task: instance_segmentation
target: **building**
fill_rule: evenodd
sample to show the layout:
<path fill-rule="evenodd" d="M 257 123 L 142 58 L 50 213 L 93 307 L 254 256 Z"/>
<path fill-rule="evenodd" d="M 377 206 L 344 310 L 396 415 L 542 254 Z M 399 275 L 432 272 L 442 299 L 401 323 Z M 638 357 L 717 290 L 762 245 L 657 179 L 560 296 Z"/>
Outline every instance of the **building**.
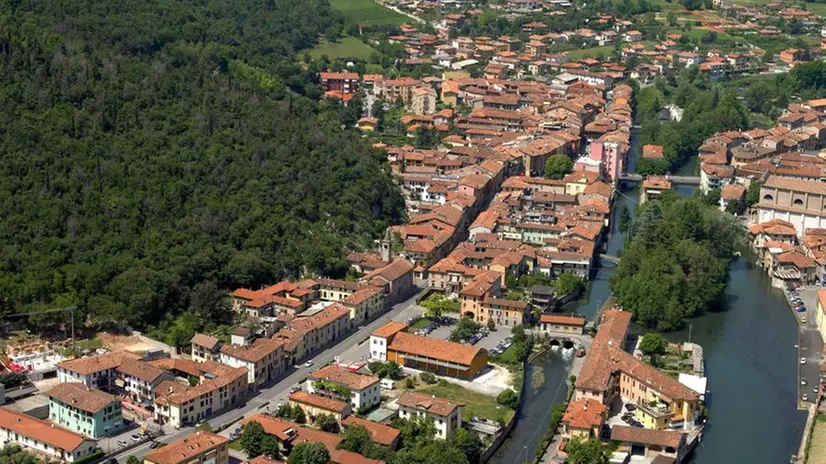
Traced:
<path fill-rule="evenodd" d="M 166 381 L 160 384 L 155 391 L 154 419 L 159 423 L 178 428 L 194 424 L 201 420 L 210 418 L 216 413 L 233 407 L 244 401 L 249 390 L 248 383 L 248 369 L 244 367 L 233 367 L 210 361 L 200 363 L 183 359 L 167 359 L 152 362 L 156 365 L 172 371 L 181 373 L 180 380 Z M 190 387 L 188 379 L 198 378 L 198 384 Z M 187 379 L 186 383 L 181 380 Z"/>
<path fill-rule="evenodd" d="M 6 408 L 0 408 L 0 443 L 7 444 L 15 443 L 33 452 L 47 456 L 51 459 L 68 462 L 76 462 L 95 452 L 97 448 L 96 441 L 50 423 L 30 416 L 12 411 Z"/>
<path fill-rule="evenodd" d="M 722 187 L 719 205 L 721 210 L 725 210 L 731 202 L 743 202 L 746 194 L 746 189 L 743 185 L 737 184 L 727 184 Z"/>
<path fill-rule="evenodd" d="M 399 430 L 387 425 L 360 418 L 356 416 L 349 416 L 342 421 L 342 425 L 345 429 L 349 427 L 363 427 L 370 433 L 371 439 L 374 443 L 394 449 L 398 446 L 400 434 Z"/>
<path fill-rule="evenodd" d="M 225 345 L 221 347 L 220 362 L 229 366 L 247 369 L 249 387 L 257 388 L 273 380 L 287 369 L 284 357 L 284 342 L 280 340 L 263 338 L 255 340 L 251 345 Z"/>
<path fill-rule="evenodd" d="M 310 423 L 314 423 L 321 414 L 325 414 L 333 416 L 339 423 L 353 412 L 349 403 L 301 391 L 290 394 L 289 401 L 291 405 L 300 407 L 306 415 Z"/>
<path fill-rule="evenodd" d="M 353 410 L 369 410 L 381 403 L 380 380 L 377 376 L 357 373 L 337 365 L 331 364 L 313 372 L 307 381 L 308 391 L 312 394 L 350 403 Z"/>
<path fill-rule="evenodd" d="M 165 446 L 151 451 L 143 457 L 143 464 L 228 464 L 229 460 L 228 444 L 229 439 L 206 431 L 199 431 L 179 440 L 172 442 Z"/>
<path fill-rule="evenodd" d="M 325 92 L 333 91 L 340 92 L 343 94 L 350 94 L 358 91 L 359 83 L 359 76 L 357 73 L 341 72 L 321 72 L 319 76 L 321 86 Z"/>
<path fill-rule="evenodd" d="M 699 415 L 700 405 L 700 394 L 623 350 L 631 318 L 631 313 L 612 309 L 604 312 L 603 321 L 594 339 L 588 356 L 577 380 L 574 400 L 594 399 L 607 406 L 617 395 L 625 400 L 636 404 L 635 416 L 647 429 L 692 429 Z"/>
<path fill-rule="evenodd" d="M 681 462 L 688 451 L 686 434 L 677 431 L 655 430 L 626 426 L 617 425 L 611 428 L 611 440 L 620 443 L 618 450 L 635 454 L 647 458 L 646 462 Z M 656 461 L 661 456 L 668 459 Z"/>
<path fill-rule="evenodd" d="M 826 183 L 780 176 L 770 175 L 761 187 L 760 200 L 755 206 L 757 210 L 757 218 L 751 222 L 762 223 L 777 219 L 789 222 L 794 226 L 798 237 L 802 237 L 806 228 L 826 228 Z"/>
<path fill-rule="evenodd" d="M 572 316 L 553 314 L 542 314 L 540 317 L 540 331 L 550 334 L 559 334 L 582 335 L 586 324 L 586 318 L 579 316 Z"/>
<path fill-rule="evenodd" d="M 436 91 L 430 87 L 419 87 L 413 90 L 411 102 L 411 109 L 413 113 L 421 115 L 429 115 L 436 112 L 436 106 L 438 99 Z"/>
<path fill-rule="evenodd" d="M 463 409 L 465 404 L 459 403 L 454 403 L 447 400 L 419 393 L 409 392 L 403 395 L 398 399 L 399 411 L 399 417 L 407 420 L 418 417 L 424 417 L 432 419 L 436 428 L 436 438 L 443 439 L 447 439 L 453 435 L 455 431 L 462 427 Z"/>
<path fill-rule="evenodd" d="M 661 176 L 650 176 L 643 180 L 640 197 L 640 203 L 643 203 L 658 196 L 664 192 L 670 190 L 672 186 L 671 182 L 667 177 Z"/>
<path fill-rule="evenodd" d="M 284 349 L 290 365 L 298 363 L 310 356 L 311 354 L 324 349 L 347 333 L 351 326 L 350 317 L 351 309 L 341 303 L 335 303 L 312 315 L 293 318 L 288 319 L 285 326 L 276 333 L 273 338 L 285 342 Z"/>
<path fill-rule="evenodd" d="M 410 105 L 412 98 L 414 89 L 421 86 L 422 82 L 416 79 L 405 77 L 397 79 L 387 79 L 379 81 L 374 84 L 374 90 L 377 97 L 389 102 L 393 102 L 400 100 L 406 105 Z"/>
<path fill-rule="evenodd" d="M 192 359 L 198 362 L 211 361 L 220 362 L 220 349 L 223 343 L 220 339 L 203 334 L 196 333 L 191 340 L 191 353 Z"/>
<path fill-rule="evenodd" d="M 393 361 L 403 366 L 440 375 L 455 377 L 467 380 L 474 378 L 488 363 L 488 354 L 486 350 L 474 346 L 455 343 L 435 338 L 425 337 L 406 333 L 407 325 L 391 322 L 371 333 L 370 350 L 378 354 L 373 359 Z"/>
<path fill-rule="evenodd" d="M 350 310 L 350 324 L 356 327 L 369 320 L 382 312 L 385 307 L 385 296 L 381 287 L 366 286 L 356 291 L 350 295 L 340 300 L 341 304 Z"/>
<path fill-rule="evenodd" d="M 608 409 L 607 406 L 596 400 L 590 399 L 577 400 L 569 403 L 561 422 L 563 429 L 563 434 L 570 438 L 580 438 L 584 440 L 591 438 L 600 438 L 601 434 L 601 429 L 605 421 Z"/>
<path fill-rule="evenodd" d="M 58 385 L 48 392 L 50 401 L 49 410 L 49 417 L 51 422 L 91 438 L 98 439 L 118 433 L 123 429 L 124 425 L 121 402 L 115 397 L 102 391 L 90 389 L 81 383 L 64 383 Z"/>

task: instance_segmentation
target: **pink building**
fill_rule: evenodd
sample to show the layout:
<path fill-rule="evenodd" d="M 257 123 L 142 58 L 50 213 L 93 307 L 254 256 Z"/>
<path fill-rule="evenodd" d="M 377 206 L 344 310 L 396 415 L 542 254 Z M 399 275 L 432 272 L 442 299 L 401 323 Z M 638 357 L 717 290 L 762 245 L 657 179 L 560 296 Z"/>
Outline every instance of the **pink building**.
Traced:
<path fill-rule="evenodd" d="M 619 144 L 611 142 L 592 142 L 589 147 L 589 156 L 591 159 L 601 161 L 604 169 L 606 179 L 615 185 L 620 174 L 624 163 L 623 156 L 624 154 L 620 152 L 620 148 Z"/>

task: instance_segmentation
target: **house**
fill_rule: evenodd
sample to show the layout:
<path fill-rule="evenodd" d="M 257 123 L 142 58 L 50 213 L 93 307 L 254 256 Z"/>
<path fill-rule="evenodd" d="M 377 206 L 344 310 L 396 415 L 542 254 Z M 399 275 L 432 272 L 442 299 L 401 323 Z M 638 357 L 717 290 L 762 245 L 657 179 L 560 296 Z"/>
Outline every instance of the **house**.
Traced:
<path fill-rule="evenodd" d="M 196 333 L 191 340 L 191 355 L 193 360 L 198 362 L 211 361 L 219 362 L 220 358 L 220 349 L 223 343 L 220 339 L 200 333 Z"/>
<path fill-rule="evenodd" d="M 660 159 L 660 160 L 664 159 L 663 147 L 660 145 L 647 144 L 643 146 L 643 150 L 642 157 L 648 159 Z"/>
<path fill-rule="evenodd" d="M 487 365 L 488 357 L 487 351 L 480 348 L 447 341 L 439 339 L 415 335 L 405 332 L 407 325 L 395 322 L 389 322 L 372 333 L 370 346 L 371 358 L 386 361 L 394 361 L 401 365 L 415 369 L 428 371 L 438 375 L 451 376 L 468 380 L 476 376 L 481 369 Z"/>
<path fill-rule="evenodd" d="M 228 464 L 229 460 L 228 444 L 229 439 L 206 431 L 198 431 L 193 434 L 172 442 L 163 447 L 151 451 L 143 457 L 143 464 Z"/>
<path fill-rule="evenodd" d="M 447 400 L 433 396 L 419 393 L 409 392 L 401 396 L 398 401 L 399 409 L 399 417 L 405 419 L 411 419 L 417 417 L 424 417 L 432 419 L 436 428 L 436 438 L 443 439 L 447 439 L 453 435 L 462 425 L 463 412 L 464 404 L 451 402 Z"/>
<path fill-rule="evenodd" d="M 377 130 L 379 122 L 378 118 L 366 116 L 361 118 L 357 122 L 357 126 L 359 130 L 366 132 L 372 132 Z"/>
<path fill-rule="evenodd" d="M 540 317 L 540 331 L 550 334 L 570 334 L 583 335 L 586 323 L 586 318 L 579 316 L 573 316 L 553 314 L 542 314 Z"/>
<path fill-rule="evenodd" d="M 376 96 L 391 103 L 400 100 L 406 105 L 409 105 L 412 99 L 414 89 L 419 87 L 423 84 L 419 80 L 407 77 L 403 77 L 398 79 L 387 79 L 376 82 L 374 86 Z"/>
<path fill-rule="evenodd" d="M 80 383 L 63 383 L 57 385 L 48 392 L 49 400 L 49 418 L 51 422 L 91 438 L 97 439 L 119 433 L 124 427 L 121 402 L 114 396 L 99 390 L 93 390 Z"/>
<path fill-rule="evenodd" d="M 342 421 L 342 425 L 345 429 L 351 427 L 364 427 L 370 434 L 371 441 L 379 445 L 385 446 L 391 449 L 395 449 L 399 444 L 400 431 L 387 425 L 360 418 L 352 415 L 346 418 Z"/>
<path fill-rule="evenodd" d="M 406 296 L 415 288 L 413 284 L 413 272 L 414 266 L 408 260 L 401 258 L 397 258 L 385 266 L 370 272 L 363 277 L 361 281 L 382 289 L 387 302 L 392 303 L 397 301 Z"/>
<path fill-rule="evenodd" d="M 385 297 L 382 288 L 370 286 L 366 286 L 361 288 L 340 301 L 341 305 L 350 310 L 350 323 L 354 326 L 358 326 L 379 314 L 385 308 Z"/>
<path fill-rule="evenodd" d="M 725 210 L 729 203 L 738 201 L 742 203 L 744 201 L 746 193 L 746 188 L 740 184 L 728 184 L 722 187 L 719 205 L 721 210 Z"/>
<path fill-rule="evenodd" d="M 641 204 L 662 194 L 662 193 L 671 189 L 672 185 L 671 181 L 666 176 L 649 176 L 643 181 L 641 190 L 640 199 Z"/>
<path fill-rule="evenodd" d="M 348 416 L 353 412 L 349 402 L 344 402 L 301 391 L 290 394 L 289 401 L 291 405 L 300 407 L 304 412 L 311 423 L 315 422 L 321 414 L 331 415 L 340 423 L 342 419 Z"/>
<path fill-rule="evenodd" d="M 380 404 L 381 396 L 379 378 L 372 375 L 358 373 L 337 365 L 331 364 L 313 372 L 307 381 L 307 385 L 309 393 L 349 403 L 354 410 L 366 411 Z"/>
<path fill-rule="evenodd" d="M 619 425 L 611 428 L 611 440 L 620 443 L 618 450 L 636 454 L 646 458 L 648 462 L 654 462 L 660 456 L 671 459 L 660 462 L 680 462 L 687 452 L 686 439 L 686 434 L 678 431 L 662 430 L 655 430 Z"/>
<path fill-rule="evenodd" d="M 757 210 L 757 216 L 752 218 L 752 223 L 762 223 L 777 219 L 789 222 L 794 226 L 798 237 L 801 237 L 807 228 L 826 228 L 826 184 L 818 181 L 803 180 L 780 176 L 770 175 L 761 187 L 760 200 L 755 206 Z"/>
<path fill-rule="evenodd" d="M 97 450 L 96 441 L 50 423 L 6 408 L 0 406 L 0 443 L 7 444 L 15 443 L 27 449 L 49 457 L 48 458 L 71 463 L 79 461 Z"/>
<path fill-rule="evenodd" d="M 569 438 L 579 438 L 585 440 L 592 438 L 600 438 L 601 434 L 601 430 L 606 418 L 608 408 L 599 401 L 591 399 L 583 399 L 570 402 L 561 421 L 563 435 Z"/>
<path fill-rule="evenodd" d="M 341 303 L 335 303 L 312 315 L 286 319 L 286 326 L 279 330 L 272 338 L 285 343 L 284 349 L 288 364 L 295 364 L 306 358 L 315 352 L 322 350 L 345 335 L 350 328 L 350 308 Z"/>
<path fill-rule="evenodd" d="M 247 369 L 249 387 L 258 388 L 274 379 L 286 370 L 286 364 L 284 358 L 284 342 L 280 340 L 263 338 L 255 340 L 251 345 L 238 345 L 232 344 L 221 347 L 220 363 L 234 367 Z"/>

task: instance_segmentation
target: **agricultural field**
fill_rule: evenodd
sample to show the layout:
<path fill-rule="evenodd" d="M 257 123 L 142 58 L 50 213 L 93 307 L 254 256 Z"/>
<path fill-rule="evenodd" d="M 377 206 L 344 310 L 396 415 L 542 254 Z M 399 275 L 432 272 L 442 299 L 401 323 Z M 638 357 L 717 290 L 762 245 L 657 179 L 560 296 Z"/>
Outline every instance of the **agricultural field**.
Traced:
<path fill-rule="evenodd" d="M 342 13 L 347 24 L 360 24 L 366 26 L 393 25 L 399 25 L 411 21 L 410 18 L 386 8 L 380 5 L 373 0 L 331 0 L 330 3 L 332 7 Z"/>
<path fill-rule="evenodd" d="M 341 58 L 352 58 L 367 59 L 374 50 L 374 49 L 360 40 L 353 37 L 344 37 L 338 42 L 328 42 L 324 41 L 309 51 L 310 55 L 313 59 L 317 59 L 326 54 L 330 59 Z"/>

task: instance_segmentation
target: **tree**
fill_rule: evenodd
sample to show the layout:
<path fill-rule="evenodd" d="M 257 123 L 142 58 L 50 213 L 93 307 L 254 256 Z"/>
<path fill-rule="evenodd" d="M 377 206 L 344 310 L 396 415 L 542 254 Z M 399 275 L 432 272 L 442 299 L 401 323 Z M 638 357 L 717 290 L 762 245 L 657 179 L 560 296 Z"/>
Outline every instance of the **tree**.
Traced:
<path fill-rule="evenodd" d="M 660 333 L 651 332 L 644 335 L 640 343 L 640 349 L 643 353 L 652 357 L 652 360 L 656 355 L 660 355 L 664 354 L 668 346 L 668 341 Z"/>
<path fill-rule="evenodd" d="M 486 324 L 487 328 L 489 331 L 493 331 L 496 329 L 496 325 L 493 319 L 488 319 L 487 323 Z"/>
<path fill-rule="evenodd" d="M 459 306 L 458 302 L 454 300 L 437 293 L 433 293 L 420 303 L 426 309 L 425 316 L 433 318 L 438 318 L 447 312 L 459 312 Z"/>
<path fill-rule="evenodd" d="M 323 431 L 336 434 L 340 432 L 340 427 L 335 417 L 331 415 L 327 414 L 321 414 L 316 417 L 315 425 L 319 427 Z"/>
<path fill-rule="evenodd" d="M 508 407 L 512 409 L 516 409 L 519 404 L 519 397 L 516 392 L 509 388 L 507 388 L 500 393 L 497 397 L 497 403 L 504 406 Z"/>
<path fill-rule="evenodd" d="M 716 188 L 710 190 L 704 195 L 703 199 L 704 203 L 710 206 L 717 207 L 719 203 L 721 196 L 721 189 Z"/>
<path fill-rule="evenodd" d="M 249 458 L 254 458 L 264 453 L 264 440 L 267 435 L 262 425 L 258 422 L 252 421 L 245 424 L 242 430 L 240 441 L 240 444 L 242 448 L 247 454 Z"/>
<path fill-rule="evenodd" d="M 393 380 L 399 380 L 402 375 L 402 370 L 400 365 L 393 361 L 390 361 L 385 363 L 377 362 L 372 362 L 368 365 L 368 369 L 375 375 L 380 378 L 389 378 Z"/>
<path fill-rule="evenodd" d="M 760 201 L 760 196 L 761 184 L 755 181 L 752 181 L 749 186 L 747 192 L 745 199 L 745 207 L 749 208 Z"/>
<path fill-rule="evenodd" d="M 557 295 L 568 295 L 573 294 L 581 290 L 584 286 L 584 282 L 582 278 L 573 274 L 567 273 L 563 273 L 554 283 L 554 285 Z"/>
<path fill-rule="evenodd" d="M 584 441 L 579 438 L 574 438 L 568 444 L 565 451 L 568 455 L 566 459 L 566 463 L 575 464 L 608 464 L 609 458 L 607 451 L 605 447 L 600 440 L 593 438 Z"/>
<path fill-rule="evenodd" d="M 477 464 L 481 457 L 483 450 L 483 445 L 476 433 L 460 427 L 449 440 L 449 445 L 451 445 L 462 452 L 467 460 L 468 464 Z"/>
<path fill-rule="evenodd" d="M 373 445 L 370 432 L 365 428 L 361 426 L 353 426 L 345 428 L 344 438 L 338 446 L 338 448 L 361 454 L 366 456 L 368 451 Z"/>
<path fill-rule="evenodd" d="M 561 179 L 566 175 L 570 173 L 573 167 L 573 161 L 569 156 L 562 154 L 554 154 L 549 157 L 545 165 L 545 177 L 551 179 Z"/>
<path fill-rule="evenodd" d="M 330 461 L 330 454 L 324 444 L 317 442 L 306 442 L 295 445 L 288 458 L 288 464 L 328 464 Z"/>
<path fill-rule="evenodd" d="M 126 461 L 126 464 L 140 464 L 141 461 L 135 456 L 129 456 Z"/>
<path fill-rule="evenodd" d="M 463 317 L 459 321 L 456 326 L 451 332 L 449 340 L 455 342 L 467 341 L 481 329 L 481 325 L 470 318 Z"/>
<path fill-rule="evenodd" d="M 745 205 L 743 201 L 739 199 L 735 199 L 737 200 L 732 200 L 727 203 L 725 210 L 729 213 L 738 216 L 742 214 L 745 210 Z"/>

